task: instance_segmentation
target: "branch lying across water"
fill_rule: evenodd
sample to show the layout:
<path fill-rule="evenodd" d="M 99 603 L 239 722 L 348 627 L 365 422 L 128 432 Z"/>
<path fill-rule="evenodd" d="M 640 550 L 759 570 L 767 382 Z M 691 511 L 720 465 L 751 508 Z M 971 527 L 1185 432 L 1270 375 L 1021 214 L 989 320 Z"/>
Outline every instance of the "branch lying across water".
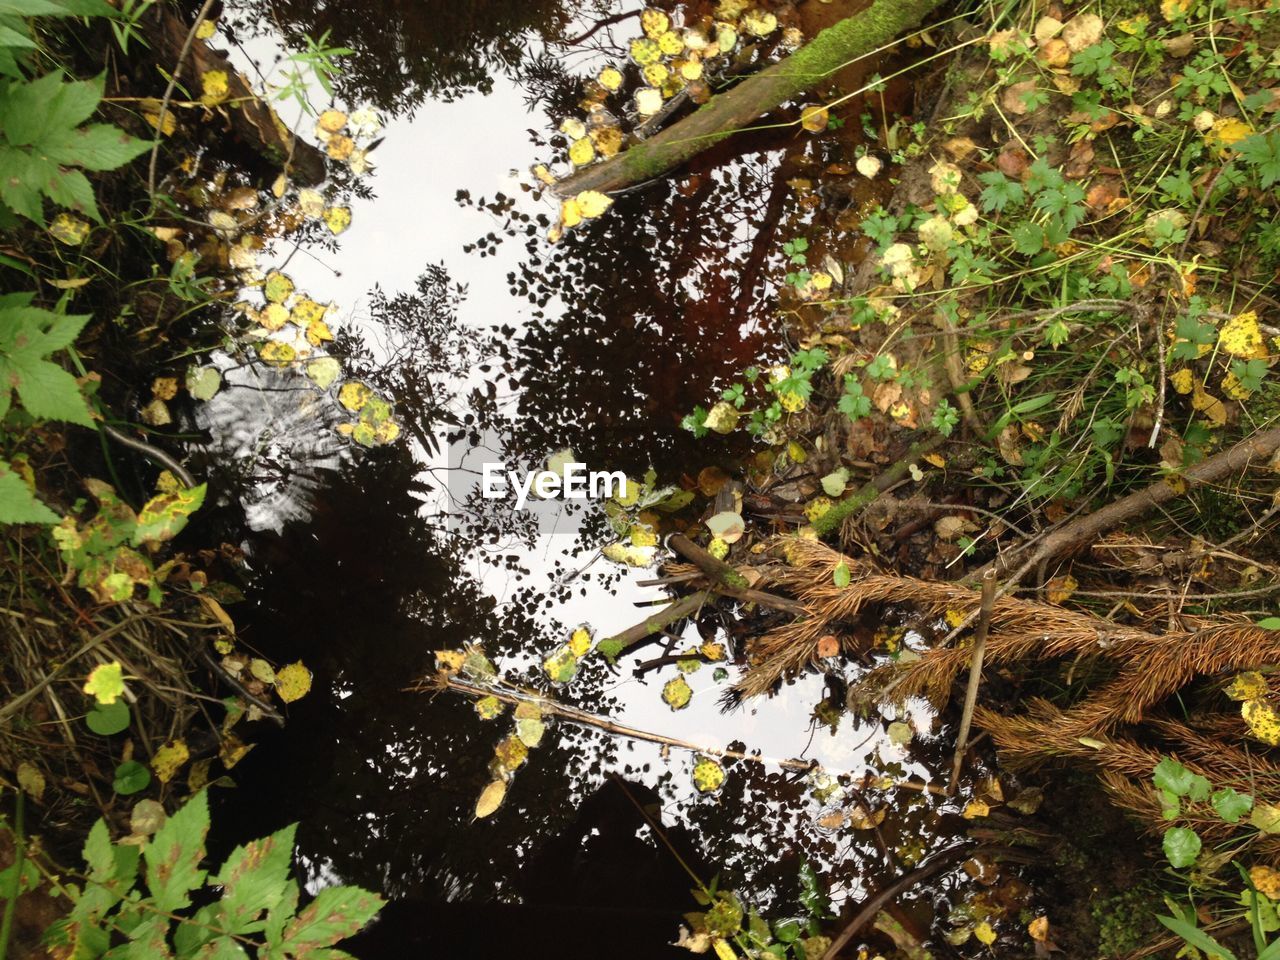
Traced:
<path fill-rule="evenodd" d="M 592 727 L 616 735 L 672 747 L 702 755 L 724 759 L 741 760 L 799 772 L 823 771 L 836 776 L 842 772 L 824 768 L 815 761 L 774 758 L 756 754 L 705 746 L 665 735 L 628 726 L 507 684 L 477 684 L 444 674 L 437 674 L 421 680 L 407 690 L 415 692 L 449 691 L 478 699 L 491 696 L 509 704 L 530 703 L 536 705 L 544 716 L 555 716 L 577 725 Z M 880 788 L 885 789 L 897 788 L 940 795 L 945 795 L 944 787 L 915 780 L 893 780 L 869 774 L 853 784 L 856 789 Z"/>
<path fill-rule="evenodd" d="M 828 79 L 835 71 L 853 61 L 867 57 L 907 29 L 914 26 L 940 4 L 941 0 L 876 0 L 868 8 L 829 27 L 789 57 L 765 69 L 726 92 L 718 94 L 696 112 L 649 139 L 635 145 L 605 161 L 583 169 L 556 184 L 552 189 L 560 197 L 572 196 L 585 190 L 612 191 L 667 173 L 794 97 Z"/>

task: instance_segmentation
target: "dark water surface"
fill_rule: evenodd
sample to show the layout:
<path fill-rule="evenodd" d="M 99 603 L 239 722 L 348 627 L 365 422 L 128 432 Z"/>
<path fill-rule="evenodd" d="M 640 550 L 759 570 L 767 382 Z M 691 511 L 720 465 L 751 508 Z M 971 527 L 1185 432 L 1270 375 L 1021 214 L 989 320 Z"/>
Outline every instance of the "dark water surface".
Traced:
<path fill-rule="evenodd" d="M 869 831 L 829 835 L 815 823 L 822 807 L 799 777 L 770 764 L 731 763 L 721 793 L 701 798 L 690 784 L 691 756 L 563 724 L 554 726 L 515 777 L 503 808 L 480 823 L 471 814 L 508 720 L 482 722 L 466 698 L 405 692 L 408 684 L 432 671 L 434 651 L 479 643 L 506 675 L 539 684 L 539 662 L 581 621 L 604 637 L 640 620 L 659 592 L 601 560 L 567 580 L 592 557 L 599 517 L 579 531 L 522 538 L 510 528 L 460 529 L 440 516 L 440 467 L 447 429 L 498 437 L 507 456 L 534 460 L 567 446 L 588 463 L 675 483 L 709 465 L 730 466 L 745 448 L 688 435 L 678 421 L 749 363 L 776 358 L 786 350 L 777 308 L 782 240 L 801 231 L 812 214 L 787 183 L 808 169 L 792 130 L 703 156 L 684 176 L 621 197 L 609 215 L 551 248 L 541 237 L 556 207 L 521 188 L 522 170 L 553 155 L 558 123 L 577 102 L 571 75 L 593 70 L 591 56 L 547 47 L 542 37 L 579 32 L 609 10 L 541 2 L 274 3 L 233 8 L 226 14 L 246 52 L 269 61 L 280 29 L 289 38 L 332 30 L 330 41 L 356 49 L 343 93 L 383 108 L 388 122 L 370 198 L 353 202 L 354 222 L 335 252 L 293 256 L 288 269 L 300 287 L 339 304 L 347 327 L 391 388 L 412 440 L 348 463 L 300 443 L 288 449 L 294 465 L 260 504 L 258 531 L 242 534 L 253 573 L 249 602 L 235 611 L 244 640 L 282 663 L 301 657 L 316 675 L 312 692 L 291 707 L 283 731 L 258 724 L 256 748 L 234 770 L 238 788 L 218 794 L 224 846 L 295 820 L 307 885 L 355 882 L 394 898 L 383 918 L 353 946 L 365 958 L 436 955 L 683 956 L 671 946 L 682 913 L 695 908 L 683 862 L 705 882 L 715 875 L 776 918 L 797 912 L 798 870 L 807 859 L 825 876 L 838 906 L 896 872 Z M 922 768 L 874 722 L 841 716 L 832 728 L 813 723 L 825 682 L 816 675 L 770 699 L 725 713 L 710 667 L 691 675 L 694 702 L 677 715 L 659 700 L 669 670 L 634 677 L 634 659 L 614 671 L 593 656 L 563 696 L 587 710 L 695 743 L 816 759 L 837 772 Z M 881 832 L 891 850 L 943 833 L 943 809 L 929 796 L 904 798 Z M 685 629 L 691 641 L 728 636 L 714 613 Z M 247 417 L 231 389 L 227 418 Z M 613 34 L 623 44 L 634 21 Z"/>

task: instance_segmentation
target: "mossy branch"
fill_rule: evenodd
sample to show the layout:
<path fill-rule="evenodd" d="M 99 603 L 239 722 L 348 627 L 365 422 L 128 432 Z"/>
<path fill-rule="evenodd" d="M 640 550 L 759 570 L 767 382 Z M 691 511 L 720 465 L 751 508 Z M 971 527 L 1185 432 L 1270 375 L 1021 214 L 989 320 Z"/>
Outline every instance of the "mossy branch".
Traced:
<path fill-rule="evenodd" d="M 714 96 L 696 112 L 658 134 L 601 163 L 583 169 L 554 185 L 553 192 L 564 198 L 587 190 L 612 191 L 665 174 L 801 93 L 813 87 L 852 60 L 867 56 L 903 31 L 917 25 L 942 0 L 876 0 L 868 8 L 829 27 L 789 57 L 765 69 L 726 92 Z"/>

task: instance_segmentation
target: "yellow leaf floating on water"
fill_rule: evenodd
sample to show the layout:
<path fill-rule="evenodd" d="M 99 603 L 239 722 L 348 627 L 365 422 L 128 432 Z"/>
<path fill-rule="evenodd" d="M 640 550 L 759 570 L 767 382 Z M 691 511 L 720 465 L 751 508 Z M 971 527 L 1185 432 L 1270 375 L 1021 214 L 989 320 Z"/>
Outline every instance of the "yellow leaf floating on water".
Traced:
<path fill-rule="evenodd" d="M 725 779 L 725 772 L 719 763 L 709 757 L 701 757 L 695 764 L 692 774 L 693 783 L 698 791 L 702 793 L 714 792 L 720 789 Z"/>
<path fill-rule="evenodd" d="M 680 53 L 684 50 L 684 41 L 681 35 L 674 31 L 669 30 L 657 38 L 659 49 L 665 56 L 674 56 Z"/>
<path fill-rule="evenodd" d="M 312 678 L 311 672 L 300 661 L 285 666 L 276 672 L 276 678 L 275 689 L 281 700 L 287 703 L 294 702 L 307 694 L 311 688 Z"/>
<path fill-rule="evenodd" d="M 975 798 L 967 804 L 962 813 L 963 819 L 975 819 L 987 817 L 990 813 L 990 806 L 985 801 Z"/>
<path fill-rule="evenodd" d="M 645 66 L 642 71 L 643 76 L 647 84 L 654 87 L 661 87 L 668 79 L 670 75 L 670 71 L 665 64 L 660 62 Z"/>
<path fill-rule="evenodd" d="M 272 366 L 280 368 L 287 366 L 297 360 L 297 354 L 295 348 L 289 344 L 273 340 L 261 345 L 258 350 L 259 355 L 264 362 Z"/>
<path fill-rule="evenodd" d="M 151 766 L 158 780 L 162 783 L 168 783 L 176 773 L 189 759 L 189 750 L 184 740 L 179 738 L 157 749 L 152 757 Z"/>
<path fill-rule="evenodd" d="M 289 319 L 296 325 L 305 329 L 315 322 L 323 319 L 330 306 L 316 302 L 306 297 L 302 297 L 294 305 Z"/>
<path fill-rule="evenodd" d="M 462 669 L 465 658 L 464 652 L 459 650 L 444 650 L 435 652 L 435 658 L 438 668 L 450 673 L 457 673 Z"/>
<path fill-rule="evenodd" d="M 582 217 L 589 219 L 600 216 L 612 206 L 613 200 L 604 193 L 592 190 L 581 192 L 574 198 L 578 204 Z"/>
<path fill-rule="evenodd" d="M 317 121 L 317 130 L 323 134 L 337 134 L 347 123 L 347 115 L 341 111 L 330 109 L 321 113 Z"/>
<path fill-rule="evenodd" d="M 338 398 L 341 405 L 346 409 L 353 412 L 358 412 L 366 405 L 373 395 L 372 389 L 360 381 L 352 381 L 345 384 L 340 388 Z"/>
<path fill-rule="evenodd" d="M 294 285 L 291 279 L 278 271 L 272 270 L 267 276 L 264 282 L 263 290 L 265 298 L 270 302 L 277 303 L 283 303 L 294 292 Z"/>
<path fill-rule="evenodd" d="M 688 705 L 692 696 L 692 690 L 683 676 L 679 676 L 665 683 L 662 693 L 662 698 L 670 707 L 673 711 L 682 709 Z"/>
<path fill-rule="evenodd" d="M 1269 686 L 1263 674 L 1257 671 L 1248 671 L 1237 674 L 1225 691 L 1226 695 L 1232 700 L 1243 701 L 1259 699 L 1269 694 Z"/>
<path fill-rule="evenodd" d="M 622 73 L 617 69 L 611 66 L 603 69 L 598 76 L 597 80 L 604 89 L 610 92 L 616 92 L 621 86 L 624 78 Z"/>
<path fill-rule="evenodd" d="M 576 199 L 571 198 L 562 201 L 560 213 L 560 222 L 563 227 L 568 228 L 573 228 L 580 224 L 582 220 L 582 213 L 581 208 Z"/>
<path fill-rule="evenodd" d="M 1249 700 L 1242 703 L 1241 713 L 1253 737 L 1272 746 L 1280 745 L 1280 715 L 1268 702 L 1261 700 Z"/>
<path fill-rule="evenodd" d="M 590 649 L 592 639 L 590 630 L 584 626 L 580 626 L 573 631 L 570 637 L 568 646 L 574 656 L 580 658 L 586 654 Z"/>
<path fill-rule="evenodd" d="M 517 738 L 528 748 L 537 748 L 545 732 L 545 722 L 539 717 L 517 717 L 515 724 Z"/>
<path fill-rule="evenodd" d="M 665 12 L 651 8 L 641 11 L 641 26 L 646 36 L 655 40 L 670 29 L 670 18 Z"/>
<path fill-rule="evenodd" d="M 87 237 L 90 229 L 88 222 L 69 213 L 59 213 L 50 224 L 48 230 L 51 235 L 60 242 L 66 245 L 75 246 L 82 244 Z"/>
<path fill-rule="evenodd" d="M 638 65 L 643 66 L 657 62 L 661 57 L 661 49 L 653 39 L 645 38 L 638 38 L 632 41 L 629 48 L 631 57 Z"/>
<path fill-rule="evenodd" d="M 600 126 L 590 131 L 590 136 L 595 146 L 598 155 L 603 158 L 612 157 L 620 151 L 623 143 L 623 135 L 619 126 Z"/>
<path fill-rule="evenodd" d="M 323 320 L 313 320 L 308 326 L 306 330 L 306 339 L 313 346 L 319 346 L 324 342 L 334 340 L 333 334 Z"/>
<path fill-rule="evenodd" d="M 986 921 L 982 921 L 975 926 L 974 931 L 974 935 L 984 946 L 989 946 L 995 942 L 997 935 L 990 923 Z"/>
<path fill-rule="evenodd" d="M 326 150 L 329 157 L 339 161 L 344 161 L 350 159 L 355 149 L 354 139 L 344 135 L 336 135 L 329 139 Z"/>
<path fill-rule="evenodd" d="M 482 720 L 488 720 L 493 719 L 501 715 L 504 708 L 502 703 L 497 697 L 490 695 L 477 700 L 474 705 L 475 710 Z"/>
<path fill-rule="evenodd" d="M 208 70 L 201 77 L 202 93 L 200 101 L 205 107 L 211 107 L 225 100 L 229 94 L 228 77 L 227 72 L 220 70 Z"/>
<path fill-rule="evenodd" d="M 299 208 L 304 215 L 311 219 L 319 219 L 323 214 L 325 209 L 323 195 L 317 190 L 310 188 L 299 189 L 297 198 Z"/>
<path fill-rule="evenodd" d="M 1234 356 L 1244 358 L 1263 358 L 1267 356 L 1256 312 L 1246 310 L 1225 323 L 1219 333 L 1219 344 L 1224 351 Z"/>
<path fill-rule="evenodd" d="M 515 770 L 525 762 L 528 756 L 528 748 L 516 735 L 510 735 L 497 745 L 495 749 L 495 758 L 499 766 L 505 771 L 510 772 Z"/>
<path fill-rule="evenodd" d="M 576 166 L 580 166 L 590 163 L 594 158 L 595 151 L 592 140 L 588 137 L 583 137 L 571 143 L 568 153 L 569 160 Z"/>
<path fill-rule="evenodd" d="M 113 661 L 97 666 L 91 671 L 83 688 L 83 692 L 94 697 L 99 705 L 112 705 L 125 692 L 122 669 L 120 662 Z"/>
<path fill-rule="evenodd" d="M 326 225 L 333 235 L 341 234 L 350 226 L 352 219 L 352 214 L 349 207 L 342 206 L 340 207 L 331 207 L 324 210 L 322 216 Z"/>
<path fill-rule="evenodd" d="M 777 29 L 778 21 L 774 14 L 755 8 L 746 12 L 742 20 L 742 27 L 749 33 L 758 37 L 766 37 Z"/>
<path fill-rule="evenodd" d="M 578 657 L 568 645 L 559 648 L 544 660 L 543 667 L 547 675 L 553 682 L 560 683 L 570 682 L 576 674 L 578 663 Z"/>
<path fill-rule="evenodd" d="M 481 819 L 488 817 L 500 807 L 505 797 L 507 785 L 504 780 L 499 779 L 492 782 L 485 787 L 477 801 L 475 809 L 475 817 Z"/>
<path fill-rule="evenodd" d="M 811 105 L 803 108 L 801 114 L 801 125 L 804 130 L 815 133 L 823 132 L 828 127 L 829 117 L 827 107 L 819 105 Z"/>
<path fill-rule="evenodd" d="M 259 323 L 268 330 L 273 332 L 282 329 L 290 318 L 290 311 L 280 303 L 269 303 L 258 315 Z"/>
<path fill-rule="evenodd" d="M 197 39 L 207 39 L 213 36 L 216 30 L 217 24 L 216 19 L 207 19 L 201 21 L 196 31 L 195 35 Z"/>

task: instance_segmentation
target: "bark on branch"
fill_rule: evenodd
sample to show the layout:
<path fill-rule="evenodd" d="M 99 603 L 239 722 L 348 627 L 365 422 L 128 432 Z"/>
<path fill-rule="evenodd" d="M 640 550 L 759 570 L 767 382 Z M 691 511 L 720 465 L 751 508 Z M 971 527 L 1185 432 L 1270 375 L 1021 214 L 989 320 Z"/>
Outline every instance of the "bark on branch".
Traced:
<path fill-rule="evenodd" d="M 716 95 L 696 112 L 653 137 L 601 163 L 586 168 L 560 181 L 552 189 L 557 196 L 568 197 L 588 189 L 607 192 L 659 176 L 677 167 L 778 106 L 821 82 L 844 64 L 868 54 L 908 28 L 917 25 L 942 0 L 876 0 L 868 8 L 829 27 L 789 57 L 765 69 L 726 92 Z"/>

